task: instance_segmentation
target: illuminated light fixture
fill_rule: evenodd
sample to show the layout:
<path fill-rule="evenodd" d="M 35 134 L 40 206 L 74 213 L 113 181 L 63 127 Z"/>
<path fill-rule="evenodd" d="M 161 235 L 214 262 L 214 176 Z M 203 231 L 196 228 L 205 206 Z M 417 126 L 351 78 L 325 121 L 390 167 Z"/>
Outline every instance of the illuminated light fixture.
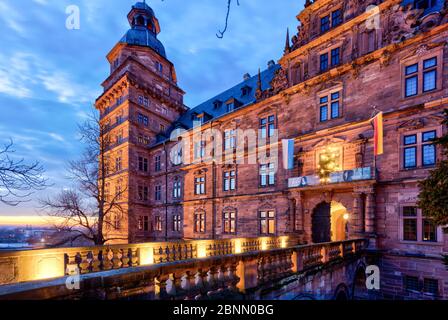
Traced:
<path fill-rule="evenodd" d="M 52 256 L 49 256 L 40 258 L 35 269 L 35 272 L 31 280 L 42 280 L 56 278 L 65 276 L 64 264 L 64 260 L 58 257 Z"/>
<path fill-rule="evenodd" d="M 242 252 L 242 243 L 241 239 L 236 239 L 234 240 L 235 254 L 241 254 Z"/>
<path fill-rule="evenodd" d="M 261 249 L 262 251 L 266 251 L 267 249 L 267 245 L 268 239 L 266 238 L 262 238 L 261 241 Z"/>
<path fill-rule="evenodd" d="M 140 266 L 150 265 L 154 264 L 154 251 L 152 247 L 147 247 L 145 248 L 140 248 L 139 252 L 140 252 L 139 258 L 139 262 Z"/>
<path fill-rule="evenodd" d="M 206 243 L 205 245 L 205 243 L 201 243 L 199 244 L 198 245 L 197 252 L 198 258 L 203 258 L 207 257 Z"/>
<path fill-rule="evenodd" d="M 282 237 L 281 240 L 281 248 L 285 248 L 287 247 L 287 243 L 288 237 Z"/>
<path fill-rule="evenodd" d="M 347 221 L 348 219 L 349 221 L 350 215 L 347 213 L 346 213 L 343 215 L 343 219 Z"/>

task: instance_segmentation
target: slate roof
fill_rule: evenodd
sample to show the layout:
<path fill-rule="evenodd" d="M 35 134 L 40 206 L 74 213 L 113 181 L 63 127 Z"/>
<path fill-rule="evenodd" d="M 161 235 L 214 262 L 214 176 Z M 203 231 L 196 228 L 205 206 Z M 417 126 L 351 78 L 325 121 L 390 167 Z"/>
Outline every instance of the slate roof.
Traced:
<path fill-rule="evenodd" d="M 175 126 L 180 126 L 189 129 L 193 127 L 193 116 L 196 114 L 200 114 L 205 113 L 212 117 L 203 123 L 205 123 L 213 119 L 215 119 L 227 114 L 227 108 L 226 103 L 233 98 L 237 100 L 240 104 L 239 106 L 235 106 L 234 112 L 235 111 L 256 102 L 255 94 L 257 89 L 258 73 L 257 74 L 229 89 L 189 110 L 176 121 Z M 276 71 L 280 69 L 280 65 L 273 64 L 272 66 L 262 72 L 261 75 L 262 89 L 265 90 L 270 88 L 270 84 L 274 77 Z M 244 86 L 250 88 L 250 90 L 246 95 L 242 95 Z M 222 103 L 218 108 L 214 103 L 218 101 Z"/>
<path fill-rule="evenodd" d="M 131 29 L 127 31 L 127 32 L 120 41 L 120 43 L 124 43 L 141 46 L 149 47 L 156 51 L 162 56 L 166 59 L 166 54 L 165 49 L 163 45 L 157 38 L 155 34 L 146 28 L 138 26 L 136 26 Z"/>

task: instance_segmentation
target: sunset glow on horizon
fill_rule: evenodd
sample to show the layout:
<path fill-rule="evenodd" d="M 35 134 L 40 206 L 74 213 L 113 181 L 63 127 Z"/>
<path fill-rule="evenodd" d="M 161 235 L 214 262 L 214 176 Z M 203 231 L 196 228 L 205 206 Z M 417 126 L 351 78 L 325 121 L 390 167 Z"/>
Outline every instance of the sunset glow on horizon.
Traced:
<path fill-rule="evenodd" d="M 47 226 L 50 227 L 58 223 L 58 221 L 61 222 L 61 218 L 46 216 L 0 216 L 0 226 L 28 226 L 26 225 L 43 227 Z"/>

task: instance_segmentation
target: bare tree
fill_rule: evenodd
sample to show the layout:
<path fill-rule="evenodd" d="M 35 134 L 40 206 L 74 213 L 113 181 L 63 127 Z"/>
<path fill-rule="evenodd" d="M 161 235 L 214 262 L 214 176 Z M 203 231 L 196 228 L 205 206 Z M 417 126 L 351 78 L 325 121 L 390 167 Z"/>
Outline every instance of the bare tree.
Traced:
<path fill-rule="evenodd" d="M 0 203 L 15 206 L 23 202 L 29 201 L 29 197 L 34 191 L 43 190 L 47 185 L 47 180 L 44 176 L 44 170 L 41 164 L 37 161 L 30 164 L 26 164 L 24 159 L 15 160 L 13 156 L 14 152 L 13 147 L 13 140 L 0 149 Z"/>
<path fill-rule="evenodd" d="M 107 187 L 108 176 L 113 169 L 108 155 L 115 142 L 112 137 L 109 126 L 102 124 L 99 118 L 92 111 L 92 116 L 79 126 L 81 141 L 85 143 L 85 149 L 80 159 L 76 161 L 70 161 L 68 167 L 69 177 L 75 184 L 73 189 L 62 190 L 58 195 L 41 200 L 43 209 L 46 214 L 56 218 L 55 227 L 67 234 L 66 238 L 60 241 L 59 245 L 81 238 L 92 242 L 96 245 L 102 245 L 109 241 L 118 240 L 127 240 L 127 238 L 113 236 L 109 236 L 105 229 L 115 229 L 114 218 L 122 216 L 123 210 L 121 201 L 127 189 L 120 189 L 111 196 Z"/>

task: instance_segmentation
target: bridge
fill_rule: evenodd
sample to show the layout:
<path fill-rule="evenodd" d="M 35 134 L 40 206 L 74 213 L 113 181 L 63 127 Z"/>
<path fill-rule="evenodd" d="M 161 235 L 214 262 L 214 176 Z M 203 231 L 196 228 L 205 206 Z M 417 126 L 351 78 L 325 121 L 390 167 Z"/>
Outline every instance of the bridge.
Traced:
<path fill-rule="evenodd" d="M 216 299 L 249 300 L 282 299 L 287 300 L 314 299 L 365 299 L 368 295 L 365 283 L 365 274 L 368 240 L 362 239 L 307 245 L 301 245 L 294 237 L 274 237 L 268 238 L 188 241 L 105 246 L 101 247 L 69 248 L 0 252 L 0 300 L 83 299 L 128 299 L 193 300 Z"/>

